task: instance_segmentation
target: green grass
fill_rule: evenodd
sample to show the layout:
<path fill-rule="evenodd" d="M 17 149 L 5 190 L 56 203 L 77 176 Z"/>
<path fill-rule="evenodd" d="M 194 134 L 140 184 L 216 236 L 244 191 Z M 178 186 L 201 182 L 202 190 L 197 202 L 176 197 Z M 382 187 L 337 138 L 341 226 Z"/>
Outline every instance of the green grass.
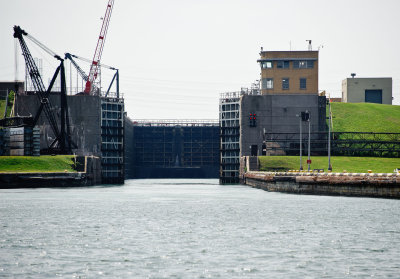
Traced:
<path fill-rule="evenodd" d="M 366 157 L 331 157 L 331 161 L 333 172 L 343 172 L 344 169 L 348 172 L 361 173 L 366 173 L 369 169 L 376 173 L 391 173 L 395 169 L 400 167 L 400 158 L 388 158 Z M 282 170 L 280 171 L 289 170 L 298 170 L 300 161 L 298 156 L 264 156 L 260 157 L 260 170 L 265 171 Z M 328 158 L 324 156 L 311 157 L 312 162 L 311 169 L 323 169 L 327 172 L 328 166 Z M 306 163 L 307 157 L 303 155 L 303 169 L 307 171 L 307 165 Z"/>
<path fill-rule="evenodd" d="M 333 132 L 370 132 L 393 133 L 400 133 L 400 106 L 378 104 L 366 103 L 331 103 L 333 119 Z"/>
<path fill-rule="evenodd" d="M 60 155 L 58 156 L 42 156 L 38 157 L 26 156 L 0 156 L 0 173 L 9 172 L 64 172 L 65 170 L 68 172 L 76 172 L 73 168 L 74 160 L 73 162 L 74 155 Z"/>
<path fill-rule="evenodd" d="M 15 92 L 11 90 L 9 93 L 8 98 L 8 103 L 9 103 L 7 111 L 7 116 L 5 117 L 10 117 L 12 108 L 14 103 L 14 100 Z M 5 109 L 6 105 L 6 100 L 0 100 L 0 118 L 1 120 L 4 116 Z"/>
<path fill-rule="evenodd" d="M 0 119 L 2 119 L 4 115 L 5 110 L 5 106 L 6 102 L 5 100 L 0 100 Z"/>

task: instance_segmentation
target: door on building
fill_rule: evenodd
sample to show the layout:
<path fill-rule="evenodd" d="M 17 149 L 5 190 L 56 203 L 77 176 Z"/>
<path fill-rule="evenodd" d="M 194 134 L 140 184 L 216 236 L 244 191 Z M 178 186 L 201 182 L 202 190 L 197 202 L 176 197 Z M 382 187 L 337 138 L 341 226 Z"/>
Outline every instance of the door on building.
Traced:
<path fill-rule="evenodd" d="M 365 102 L 370 103 L 375 103 L 382 104 L 382 90 L 380 89 L 378 90 L 365 90 Z"/>
<path fill-rule="evenodd" d="M 263 144 L 262 147 L 262 156 L 266 156 L 266 144 Z"/>
<path fill-rule="evenodd" d="M 256 145 L 251 145 L 251 156 L 257 156 L 258 154 L 258 146 Z"/>

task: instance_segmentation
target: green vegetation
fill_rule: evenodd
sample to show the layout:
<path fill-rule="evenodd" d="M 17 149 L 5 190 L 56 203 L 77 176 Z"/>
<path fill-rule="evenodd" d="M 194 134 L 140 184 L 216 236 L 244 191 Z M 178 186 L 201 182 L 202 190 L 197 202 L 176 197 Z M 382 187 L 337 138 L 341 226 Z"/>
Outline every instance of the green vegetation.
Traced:
<path fill-rule="evenodd" d="M 0 173 L 9 172 L 66 172 L 75 172 L 74 167 L 74 155 L 59 155 L 57 156 L 42 156 L 38 157 L 24 156 L 0 156 Z"/>
<path fill-rule="evenodd" d="M 400 133 L 400 106 L 366 103 L 331 103 L 333 119 L 333 132 L 367 132 Z M 327 113 L 329 108 L 327 105 Z"/>
<path fill-rule="evenodd" d="M 369 170 L 376 173 L 391 173 L 395 169 L 400 167 L 400 158 L 389 158 L 367 157 L 346 157 L 337 156 L 331 157 L 331 161 L 333 172 L 341 172 L 345 170 L 348 172 L 361 173 L 365 173 Z M 260 170 L 265 171 L 271 171 L 276 170 L 280 171 L 291 170 L 299 170 L 299 156 L 263 156 L 259 157 L 260 161 Z M 323 169 L 327 172 L 328 166 L 328 158 L 324 156 L 311 157 L 312 162 L 311 169 Z M 307 171 L 307 165 L 306 163 L 307 157 L 303 155 L 303 169 Z"/>
<path fill-rule="evenodd" d="M 6 104 L 6 101 L 4 100 L 0 100 L 0 119 L 1 119 L 3 118 Z"/>
<path fill-rule="evenodd" d="M 8 100 L 7 116 L 5 117 L 9 117 L 11 113 L 12 108 L 14 103 L 14 100 L 15 92 L 11 90 L 9 93 Z M 0 100 L 0 118 L 1 120 L 4 116 L 4 114 L 7 102 L 5 101 L 7 100 Z"/>

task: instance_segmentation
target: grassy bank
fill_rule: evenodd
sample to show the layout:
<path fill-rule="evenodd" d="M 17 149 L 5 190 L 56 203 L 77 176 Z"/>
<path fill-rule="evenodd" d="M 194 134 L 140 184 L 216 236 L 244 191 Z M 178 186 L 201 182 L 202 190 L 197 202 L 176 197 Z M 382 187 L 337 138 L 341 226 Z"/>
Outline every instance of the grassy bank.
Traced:
<path fill-rule="evenodd" d="M 331 103 L 333 119 L 333 131 L 340 132 L 377 132 L 400 133 L 400 106 L 366 103 Z"/>
<path fill-rule="evenodd" d="M 74 156 L 70 155 L 61 155 L 57 156 L 42 156 L 38 157 L 24 156 L 0 156 L 0 173 L 9 172 L 66 172 L 76 172 L 73 168 L 74 161 L 73 160 Z"/>
<path fill-rule="evenodd" d="M 11 90 L 8 97 L 8 101 L 7 116 L 5 117 L 9 117 L 10 116 L 14 101 L 14 95 L 15 95 L 14 91 Z M 4 100 L 0 100 L 0 118 L 1 120 L 4 116 L 4 114 L 6 107 L 6 105 L 7 103 L 5 99 Z"/>
<path fill-rule="evenodd" d="M 333 168 L 333 172 L 341 172 L 345 169 L 347 172 L 366 173 L 369 169 L 376 173 L 390 173 L 396 168 L 400 168 L 400 158 L 388 158 L 366 157 L 338 157 L 331 157 L 331 163 Z M 299 156 L 261 156 L 260 159 L 260 170 L 266 171 L 281 170 L 299 170 Z M 311 169 L 323 169 L 327 172 L 328 166 L 328 158 L 324 156 L 310 158 L 312 159 Z M 303 155 L 303 169 L 307 171 L 307 165 L 306 163 L 307 157 Z"/>
<path fill-rule="evenodd" d="M 4 115 L 5 110 L 6 102 L 5 100 L 0 100 L 0 119 L 2 119 Z"/>

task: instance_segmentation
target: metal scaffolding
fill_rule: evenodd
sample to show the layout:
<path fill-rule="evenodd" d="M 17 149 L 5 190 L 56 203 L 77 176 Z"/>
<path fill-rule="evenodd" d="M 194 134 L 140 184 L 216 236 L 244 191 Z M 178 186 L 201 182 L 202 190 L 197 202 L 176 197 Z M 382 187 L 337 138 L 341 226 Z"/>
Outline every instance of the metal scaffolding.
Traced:
<path fill-rule="evenodd" d="M 240 117 L 240 96 L 248 93 L 243 90 L 239 92 L 231 92 L 220 94 L 219 111 L 220 139 L 220 184 L 239 183 L 240 151 L 239 145 L 240 129 L 239 121 Z"/>
<path fill-rule="evenodd" d="M 102 165 L 102 179 L 103 183 L 124 183 L 124 99 L 120 98 L 109 98 L 101 97 L 101 143 Z"/>

